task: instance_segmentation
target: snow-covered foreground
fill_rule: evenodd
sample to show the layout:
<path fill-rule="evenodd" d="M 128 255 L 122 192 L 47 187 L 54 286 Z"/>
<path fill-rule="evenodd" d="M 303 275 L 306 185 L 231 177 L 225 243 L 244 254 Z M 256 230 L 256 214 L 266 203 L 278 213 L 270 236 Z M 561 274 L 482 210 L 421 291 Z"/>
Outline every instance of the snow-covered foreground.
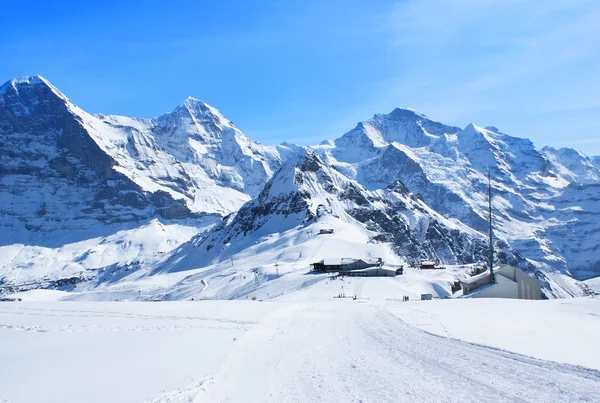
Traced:
<path fill-rule="evenodd" d="M 331 401 L 349 402 L 448 401 L 594 401 L 600 398 L 600 372 L 582 368 L 547 362 L 507 352 L 431 335 L 412 327 L 390 313 L 385 304 L 358 304 L 351 301 L 339 301 L 335 303 L 317 304 L 296 303 L 270 315 L 262 322 L 267 326 L 254 328 L 236 345 L 218 374 L 206 384 L 196 402 L 292 401 L 296 402 Z"/>
<path fill-rule="evenodd" d="M 539 301 L 482 299 L 475 302 L 464 299 L 433 301 L 429 303 L 409 304 L 398 303 L 390 306 L 390 311 L 408 324 L 431 333 L 450 338 L 455 338 L 474 343 L 480 343 L 547 360 L 583 366 L 600 370 L 600 344 L 598 340 L 600 333 L 600 300 L 596 298 Z"/>
<path fill-rule="evenodd" d="M 217 371 L 238 339 L 261 320 L 265 314 L 277 308 L 273 303 L 249 303 L 242 301 L 216 302 L 206 301 L 201 303 L 182 302 L 174 303 L 53 302 L 35 303 L 0 303 L 0 402 L 138 402 L 142 401 L 157 402 L 175 398 L 179 401 L 193 400 L 203 380 Z"/>
<path fill-rule="evenodd" d="M 292 298 L 275 301 L 214 301 L 141 303 L 85 302 L 25 302 L 0 304 L 0 402 L 137 402 L 144 401 L 249 402 L 329 402 L 522 401 L 549 402 L 600 401 L 600 350 L 594 339 L 600 332 L 600 299 L 592 298 L 563 301 L 453 300 L 401 302 L 342 299 L 321 300 Z M 562 362 L 540 361 L 540 357 Z"/>

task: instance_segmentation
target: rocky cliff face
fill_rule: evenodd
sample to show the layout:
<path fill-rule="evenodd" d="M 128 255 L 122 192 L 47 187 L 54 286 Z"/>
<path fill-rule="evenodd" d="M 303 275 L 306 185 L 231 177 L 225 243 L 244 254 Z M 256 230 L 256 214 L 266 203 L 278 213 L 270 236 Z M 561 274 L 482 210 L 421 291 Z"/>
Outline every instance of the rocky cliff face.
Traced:
<path fill-rule="evenodd" d="M 86 220 L 95 220 L 108 223 L 137 220 L 154 216 L 189 215 L 191 211 L 171 197 L 163 197 L 159 204 L 153 202 L 152 195 L 116 169 L 118 162 L 104 151 L 90 134 L 86 115 L 41 77 L 32 77 L 20 80 L 14 80 L 4 85 L 0 91 L 0 176 L 2 208 L 2 224 L 6 233 L 20 230 L 22 224 L 28 231 L 52 231 L 55 227 L 72 228 L 89 225 Z"/>
<path fill-rule="evenodd" d="M 3 219 L 2 226 L 19 231 L 19 223 L 32 231 L 50 231 L 57 227 L 85 227 L 90 219 L 107 223 L 133 221 L 159 216 L 168 219 L 182 219 L 204 213 L 224 215 L 235 211 L 246 201 L 257 194 L 280 163 L 279 151 L 275 148 L 266 148 L 248 139 L 215 109 L 190 97 L 173 112 L 152 120 L 87 114 L 71 102 L 45 79 L 35 76 L 10 81 L 1 87 L 0 94 L 0 176 Z"/>

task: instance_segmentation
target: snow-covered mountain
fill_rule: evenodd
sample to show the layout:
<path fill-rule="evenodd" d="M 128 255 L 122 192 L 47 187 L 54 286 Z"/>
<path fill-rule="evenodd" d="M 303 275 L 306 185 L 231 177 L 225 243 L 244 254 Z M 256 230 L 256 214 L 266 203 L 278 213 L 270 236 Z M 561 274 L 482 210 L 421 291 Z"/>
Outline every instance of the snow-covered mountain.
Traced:
<path fill-rule="evenodd" d="M 0 118 L 3 179 L 5 188 L 11 196 L 5 213 L 28 220 L 29 225 L 44 228 L 45 223 L 91 217 L 105 221 L 124 221 L 159 215 L 165 218 L 182 218 L 201 213 L 225 215 L 236 210 L 258 192 L 281 162 L 280 151 L 287 152 L 285 147 L 265 147 L 250 140 L 214 108 L 198 100 L 188 98 L 172 112 L 152 120 L 100 115 L 94 116 L 80 109 L 42 77 L 36 76 L 9 81 L 0 88 Z M 32 189 L 36 181 L 41 182 L 42 190 L 36 188 L 37 197 L 16 191 L 21 183 Z M 66 200 L 50 196 L 59 193 L 74 200 Z M 42 218 L 33 222 L 31 212 Z M 66 191 L 70 185 L 79 191 Z M 66 215 L 64 209 L 68 204 L 70 213 Z"/>
<path fill-rule="evenodd" d="M 590 290 L 574 278 L 584 279 L 600 275 L 598 255 L 600 215 L 600 161 L 570 149 L 537 148 L 528 140 L 510 136 L 491 126 L 485 128 L 470 124 L 463 129 L 436 122 L 419 112 L 404 107 L 371 118 L 335 140 L 311 147 L 288 145 L 270 147 L 251 141 L 216 109 L 191 97 L 172 112 L 153 119 L 87 114 L 44 79 L 38 76 L 9 81 L 0 88 L 0 188 L 3 261 L 0 270 L 0 282 L 16 290 L 22 283 L 45 286 L 60 278 L 78 278 L 75 291 L 88 291 L 127 284 L 153 284 L 157 289 L 153 296 L 188 297 L 190 284 L 205 281 L 208 267 L 212 277 L 223 271 L 225 262 L 243 258 L 252 268 L 274 263 L 271 258 L 296 269 L 299 262 L 308 267 L 309 258 L 332 256 L 347 251 L 402 260 L 436 259 L 449 265 L 481 261 L 487 252 L 487 172 L 491 174 L 497 259 L 520 267 L 542 280 L 547 296 L 582 295 Z M 349 247 L 334 242 L 336 250 L 310 252 L 310 248 L 325 245 L 309 239 L 324 226 L 333 226 L 356 237 L 342 237 Z M 234 287 L 225 293 L 213 292 L 213 298 L 242 296 Z M 159 287 L 153 279 L 159 275 L 172 276 Z M 98 259 L 97 254 L 110 253 L 110 259 Z M 250 288 L 250 279 L 238 287 Z M 198 275 L 180 276 L 199 270 Z"/>
<path fill-rule="evenodd" d="M 214 108 L 190 97 L 172 112 L 151 120 L 116 116 L 92 115 L 79 108 L 43 77 L 33 76 L 9 81 L 0 87 L 0 247 L 2 251 L 0 262 L 0 282 L 13 284 L 34 283 L 37 278 L 61 279 L 108 267 L 123 267 L 160 260 L 169 251 L 221 217 L 235 211 L 259 192 L 273 172 L 281 163 L 281 155 L 292 152 L 287 146 L 265 147 L 250 140 Z M 116 242 L 110 249 L 122 249 L 109 259 L 86 259 L 87 254 L 98 252 L 96 245 Z M 149 238 L 139 236 L 148 233 L 144 228 L 164 228 Z M 170 245 L 154 251 L 154 259 L 150 258 L 148 248 L 159 244 Z M 156 227 L 156 218 L 165 225 Z M 123 238 L 131 239 L 123 245 Z"/>
<path fill-rule="evenodd" d="M 257 232 L 262 235 L 276 224 L 278 228 L 286 230 L 295 225 L 317 221 L 324 215 L 332 215 L 345 222 L 363 226 L 373 232 L 372 242 L 392 242 L 400 256 L 423 258 L 434 256 L 449 263 L 472 262 L 476 255 L 482 252 L 479 234 L 458 222 L 452 222 L 427 206 L 421 199 L 409 194 L 405 185 L 396 179 L 385 188 L 369 191 L 358 182 L 343 175 L 310 148 L 302 150 L 287 162 L 267 184 L 261 195 L 241 209 L 226 228 L 216 227 L 212 234 L 227 233 L 229 243 L 233 237 L 241 238 L 233 243 L 240 243 L 252 233 Z M 208 236 L 202 241 L 218 244 L 218 240 Z M 283 227 L 282 223 L 288 223 L 289 227 Z"/>
<path fill-rule="evenodd" d="M 494 225 L 498 239 L 496 249 L 501 250 L 499 258 L 522 266 L 549 284 L 556 283 L 557 295 L 563 295 L 561 289 L 577 295 L 579 286 L 568 278 L 572 275 L 586 277 L 598 274 L 597 246 L 600 240 L 594 230 L 600 223 L 600 216 L 597 210 L 599 176 L 597 161 L 570 149 L 555 150 L 548 148 L 539 151 L 529 140 L 510 136 L 493 127 L 484 128 L 471 124 L 462 130 L 432 121 L 424 115 L 409 109 L 397 109 L 387 115 L 378 115 L 347 133 L 331 145 L 323 145 L 316 148 L 334 167 L 370 190 L 384 189 L 394 180 L 399 181 L 433 210 L 451 219 L 457 220 L 479 233 L 486 232 L 487 194 L 487 172 L 491 173 L 494 198 Z M 443 261 L 449 260 L 434 253 L 429 253 Z"/>
<path fill-rule="evenodd" d="M 127 148 L 119 156 L 127 170 L 136 174 L 134 178 L 149 187 L 158 186 L 163 190 L 185 200 L 192 211 L 200 211 L 224 215 L 238 210 L 242 204 L 258 194 L 272 173 L 280 166 L 282 157 L 291 152 L 286 146 L 266 147 L 249 139 L 216 109 L 199 100 L 189 97 L 172 112 L 151 120 L 130 118 L 119 116 L 97 116 L 103 123 L 116 130 L 127 133 Z"/>
<path fill-rule="evenodd" d="M 425 115 L 409 109 L 397 109 L 387 115 L 378 115 L 347 133 L 331 145 L 322 145 L 317 148 L 332 165 L 370 190 L 383 189 L 397 179 L 412 193 L 418 196 L 432 209 L 448 218 L 457 220 L 480 233 L 486 232 L 487 186 L 486 172 L 491 172 L 494 197 L 495 228 L 498 239 L 496 249 L 501 251 L 500 258 L 514 257 L 521 265 L 549 284 L 556 282 L 557 295 L 563 295 L 560 288 L 574 294 L 579 293 L 579 286 L 568 278 L 572 275 L 584 277 L 597 274 L 598 257 L 594 252 L 600 239 L 593 232 L 600 222 L 594 202 L 597 198 L 598 168 L 596 161 L 570 149 L 555 150 L 548 148 L 539 151 L 529 140 L 510 136 L 493 127 L 482 128 L 470 123 L 464 130 L 431 121 Z"/>
<path fill-rule="evenodd" d="M 218 225 L 206 236 L 195 241 L 188 251 L 182 247 L 177 263 L 188 269 L 223 261 L 270 235 L 318 223 L 320 215 L 328 214 L 372 231 L 371 241 L 392 243 L 397 254 L 411 260 L 436 259 L 447 264 L 470 263 L 482 260 L 487 252 L 487 172 L 491 172 L 494 197 L 494 219 L 497 259 L 517 265 L 543 281 L 547 295 L 556 297 L 582 294 L 590 291 L 572 276 L 584 278 L 597 275 L 597 256 L 594 252 L 599 240 L 594 231 L 600 219 L 594 200 L 598 195 L 598 170 L 593 160 L 573 150 L 537 150 L 529 140 L 509 136 L 492 127 L 482 128 L 470 123 L 464 130 L 434 122 L 419 112 L 408 109 L 397 109 L 386 115 L 377 115 L 334 141 L 303 149 L 282 166 L 257 197 Z"/>

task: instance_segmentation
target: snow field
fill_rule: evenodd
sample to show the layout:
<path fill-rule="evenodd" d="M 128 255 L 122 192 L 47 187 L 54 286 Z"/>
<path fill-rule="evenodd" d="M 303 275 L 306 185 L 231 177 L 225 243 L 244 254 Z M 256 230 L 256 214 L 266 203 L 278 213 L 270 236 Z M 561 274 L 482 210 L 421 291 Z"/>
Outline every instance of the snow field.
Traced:
<path fill-rule="evenodd" d="M 470 302 L 466 299 L 460 299 L 437 301 L 420 301 L 406 304 L 389 300 L 389 311 L 410 325 L 430 333 L 442 336 L 495 347 L 542 359 L 592 368 L 600 371 L 600 345 L 597 340 L 600 333 L 600 297 L 536 301 L 526 300 L 494 299 L 477 299 Z"/>
<path fill-rule="evenodd" d="M 418 330 L 388 312 L 385 304 L 364 303 L 348 300 L 317 303 L 294 303 L 265 317 L 262 327 L 252 328 L 237 344 L 217 374 L 204 385 L 195 402 L 319 402 L 452 402 L 475 401 L 480 402 L 549 401 L 593 401 L 600 398 L 600 372 L 543 361 L 516 354 L 440 337 Z"/>
<path fill-rule="evenodd" d="M 181 401 L 193 401 L 203 380 L 216 371 L 237 339 L 258 322 L 268 312 L 276 308 L 276 303 L 251 303 L 230 301 L 226 303 L 206 301 L 202 303 L 142 303 L 86 302 L 4 303 L 0 305 L 0 401 L 15 402 L 113 402 L 168 401 L 172 398 Z"/>
<path fill-rule="evenodd" d="M 600 397 L 600 355 L 594 340 L 599 328 L 600 299 L 582 298 L 566 301 L 468 300 L 415 301 L 407 302 L 340 299 L 310 300 L 311 286 L 295 294 L 305 293 L 308 298 L 273 301 L 216 301 L 144 303 L 126 302 L 17 302 L 0 304 L 0 401 L 5 402 L 249 402 L 466 402 L 553 402 L 598 401 Z M 540 360 L 550 359 L 570 364 Z"/>

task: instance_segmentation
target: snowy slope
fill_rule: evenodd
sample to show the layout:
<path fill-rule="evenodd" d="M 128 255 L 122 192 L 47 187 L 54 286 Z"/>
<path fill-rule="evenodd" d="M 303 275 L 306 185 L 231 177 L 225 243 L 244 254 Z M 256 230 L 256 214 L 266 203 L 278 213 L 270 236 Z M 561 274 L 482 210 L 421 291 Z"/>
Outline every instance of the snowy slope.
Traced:
<path fill-rule="evenodd" d="M 225 219 L 208 234 L 184 247 L 178 252 L 181 257 L 175 257 L 176 265 L 168 270 L 178 271 L 226 260 L 233 254 L 252 246 L 264 237 L 275 236 L 293 229 L 307 237 L 317 232 L 315 225 L 329 215 L 345 225 L 344 230 L 370 232 L 369 242 L 394 243 L 397 255 L 405 256 L 415 253 L 424 259 L 427 251 L 450 263 L 474 262 L 483 247 L 481 243 L 482 235 L 461 224 L 449 220 L 438 214 L 416 198 L 411 197 L 402 187 L 390 188 L 374 191 L 368 191 L 354 181 L 341 174 L 310 149 L 303 149 L 290 158 L 269 181 L 258 197 L 242 207 L 238 213 Z"/>
<path fill-rule="evenodd" d="M 272 298 L 319 286 L 328 276 L 307 274 L 312 263 L 321 259 L 358 258 L 381 258 L 389 265 L 395 266 L 392 270 L 405 263 L 392 240 L 405 239 L 406 248 L 427 249 L 450 256 L 456 251 L 463 254 L 464 248 L 470 242 L 473 255 L 481 248 L 477 233 L 455 224 L 430 210 L 418 200 L 404 194 L 402 189 L 389 189 L 384 192 L 368 192 L 344 177 L 328 166 L 310 149 L 305 149 L 286 162 L 256 199 L 248 203 L 235 215 L 225 218 L 209 232 L 195 237 L 175 250 L 172 255 L 158 262 L 147 270 L 139 270 L 116 281 L 91 287 L 83 283 L 74 288 L 71 299 L 131 299 L 137 296 L 132 290 L 140 290 L 145 299 L 222 299 L 258 297 Z M 457 279 L 453 273 L 442 279 L 408 275 L 391 287 L 416 297 L 425 292 L 444 297 L 450 294 L 450 286 Z M 381 238 L 381 228 L 390 228 L 392 239 Z M 319 234 L 320 229 L 334 229 L 334 234 Z M 468 260 L 469 256 L 453 256 L 453 261 Z M 335 290 L 325 292 L 328 299 L 340 288 L 333 286 Z M 383 204 L 389 207 L 382 215 L 380 208 Z M 398 214 L 394 207 L 404 205 Z"/>
<path fill-rule="evenodd" d="M 214 224 L 214 219 L 208 218 L 202 221 L 162 222 L 156 219 L 143 223 L 104 225 L 96 225 L 80 233 L 72 231 L 56 231 L 52 233 L 52 242 L 34 243 L 16 243 L 0 246 L 0 287 L 5 294 L 33 289 L 58 289 L 72 291 L 76 288 L 95 288 L 102 284 L 113 284 L 143 269 L 167 258 L 173 250 L 188 241 L 194 236 Z M 134 288 L 136 294 L 139 288 Z"/>
<path fill-rule="evenodd" d="M 443 260 L 456 263 L 476 261 L 483 251 L 483 235 L 459 223 L 449 220 L 431 209 L 400 186 L 380 190 L 368 191 L 330 166 L 310 148 L 300 150 L 277 171 L 257 197 L 242 207 L 238 213 L 225 218 L 208 232 L 197 236 L 174 250 L 171 256 L 114 282 L 90 286 L 83 283 L 74 288 L 71 299 L 131 299 L 137 296 L 131 290 L 140 290 L 145 299 L 228 299 L 257 297 L 270 299 L 308 288 L 321 288 L 328 276 L 309 274 L 310 264 L 322 259 L 359 258 L 381 258 L 392 271 L 405 262 L 405 257 L 416 251 L 422 251 L 422 258 L 428 251 Z M 450 287 L 461 275 L 453 272 L 444 277 L 407 274 L 390 285 L 391 292 L 416 297 L 425 292 L 444 297 L 451 294 Z M 339 286 L 331 285 L 324 292 L 329 299 L 339 290 Z M 358 284 L 356 291 L 352 281 L 352 292 L 363 294 L 362 284 Z M 334 229 L 334 234 L 319 234 L 321 229 Z"/>
<path fill-rule="evenodd" d="M 461 299 L 446 301 L 433 301 L 429 303 L 407 304 L 400 303 L 390 304 L 389 310 L 407 323 L 425 331 L 442 336 L 495 347 L 548 360 L 575 365 L 579 365 L 600 370 L 600 347 L 594 340 L 599 329 L 600 321 L 594 319 L 600 301 L 597 297 L 576 299 L 543 301 L 543 303 L 533 301 L 499 300 L 487 299 L 474 303 Z M 479 326 L 464 326 L 465 317 L 477 322 Z M 510 330 L 510 338 L 506 333 Z"/>

